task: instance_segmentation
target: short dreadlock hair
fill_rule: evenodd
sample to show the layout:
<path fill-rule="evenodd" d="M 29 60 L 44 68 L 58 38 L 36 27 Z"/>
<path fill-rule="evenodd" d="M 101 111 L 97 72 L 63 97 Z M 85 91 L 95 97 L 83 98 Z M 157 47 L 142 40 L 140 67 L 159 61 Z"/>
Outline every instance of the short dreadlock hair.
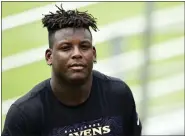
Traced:
<path fill-rule="evenodd" d="M 55 6 L 59 9 L 55 12 L 57 13 L 48 12 L 51 14 L 44 15 L 44 17 L 42 19 L 43 27 L 47 27 L 48 32 L 49 46 L 51 49 L 53 43 L 52 36 L 56 31 L 60 29 L 69 27 L 76 28 L 85 28 L 89 30 L 91 34 L 90 27 L 96 32 L 98 29 L 96 23 L 96 18 L 95 18 L 90 14 L 86 12 L 88 11 L 81 12 L 76 9 L 77 10 L 69 10 L 65 11 L 62 6 L 62 4 L 61 3 L 61 8 L 56 5 Z"/>

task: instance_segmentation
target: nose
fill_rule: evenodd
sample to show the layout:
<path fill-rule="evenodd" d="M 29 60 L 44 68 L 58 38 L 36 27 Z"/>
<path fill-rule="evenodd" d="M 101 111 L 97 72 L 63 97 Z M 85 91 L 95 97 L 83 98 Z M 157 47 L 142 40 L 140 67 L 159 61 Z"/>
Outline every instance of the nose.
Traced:
<path fill-rule="evenodd" d="M 72 57 L 72 59 L 77 59 L 82 58 L 82 56 L 81 52 L 79 48 L 75 46 L 73 50 Z"/>

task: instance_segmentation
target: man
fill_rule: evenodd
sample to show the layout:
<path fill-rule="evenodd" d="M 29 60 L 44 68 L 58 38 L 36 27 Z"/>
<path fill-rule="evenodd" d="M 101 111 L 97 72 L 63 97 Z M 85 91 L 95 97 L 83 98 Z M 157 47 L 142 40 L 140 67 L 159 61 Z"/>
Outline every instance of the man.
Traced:
<path fill-rule="evenodd" d="M 141 125 L 137 116 L 135 104 L 133 96 L 129 88 L 126 83 L 119 79 L 107 76 L 102 73 L 93 70 L 93 63 L 96 62 L 96 49 L 92 44 L 93 38 L 90 30 L 90 26 L 95 31 L 97 31 L 96 20 L 94 17 L 86 12 L 81 12 L 74 10 L 65 11 L 61 6 L 56 12 L 45 15 L 42 21 L 45 28 L 46 26 L 48 31 L 49 47 L 45 53 L 46 63 L 51 66 L 52 72 L 51 77 L 35 86 L 34 88 L 25 95 L 16 101 L 10 108 L 7 114 L 3 131 L 2 136 L 96 136 L 102 135 L 107 136 L 137 136 L 141 135 Z"/>

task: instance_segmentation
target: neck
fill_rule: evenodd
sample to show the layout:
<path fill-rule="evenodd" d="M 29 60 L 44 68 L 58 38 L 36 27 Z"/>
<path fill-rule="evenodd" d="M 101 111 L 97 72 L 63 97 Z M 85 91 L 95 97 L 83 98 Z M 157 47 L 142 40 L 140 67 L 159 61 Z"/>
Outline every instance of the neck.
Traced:
<path fill-rule="evenodd" d="M 89 76 L 85 83 L 77 85 L 68 84 L 62 81 L 56 77 L 52 76 L 50 83 L 51 85 L 52 90 L 54 94 L 60 102 L 61 102 L 66 105 L 71 106 L 75 106 L 81 104 L 87 100 L 90 94 L 92 83 L 92 76 Z"/>

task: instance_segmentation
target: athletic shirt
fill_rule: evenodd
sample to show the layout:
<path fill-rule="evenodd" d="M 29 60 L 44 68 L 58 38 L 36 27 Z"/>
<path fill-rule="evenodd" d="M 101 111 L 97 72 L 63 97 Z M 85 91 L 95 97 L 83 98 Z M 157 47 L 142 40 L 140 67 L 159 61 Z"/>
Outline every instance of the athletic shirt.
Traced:
<path fill-rule="evenodd" d="M 90 95 L 87 100 L 83 103 L 77 106 L 67 106 L 61 103 L 54 95 L 51 88 L 50 83 L 50 79 L 45 80 L 37 85 L 30 91 L 12 104 L 7 114 L 2 134 L 2 136 L 140 136 L 142 127 L 137 115 L 134 99 L 132 93 L 127 84 L 123 81 L 117 78 L 111 77 L 103 74 L 97 71 L 93 71 L 93 81 Z"/>

